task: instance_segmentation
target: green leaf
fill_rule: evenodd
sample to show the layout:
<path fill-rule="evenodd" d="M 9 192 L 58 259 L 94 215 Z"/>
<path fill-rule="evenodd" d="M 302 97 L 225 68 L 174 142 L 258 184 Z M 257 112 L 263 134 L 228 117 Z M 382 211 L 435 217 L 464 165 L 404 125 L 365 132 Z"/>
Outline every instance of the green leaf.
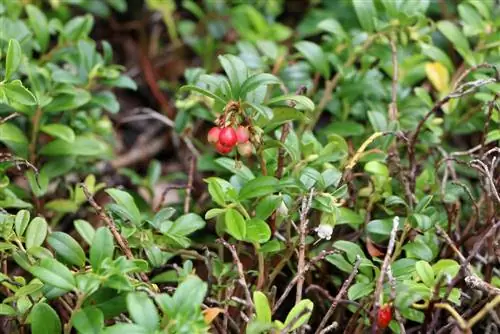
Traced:
<path fill-rule="evenodd" d="M 123 210 L 129 220 L 136 225 L 138 225 L 142 222 L 141 214 L 132 196 L 128 193 L 124 191 L 117 189 L 107 189 L 106 191 Z"/>
<path fill-rule="evenodd" d="M 49 28 L 49 24 L 46 17 L 44 13 L 34 5 L 28 4 L 25 8 L 28 18 L 29 23 L 34 33 L 40 47 L 40 51 L 43 52 L 47 49 L 50 37 Z"/>
<path fill-rule="evenodd" d="M 254 179 L 255 177 L 250 169 L 244 165 L 241 164 L 232 159 L 228 158 L 219 158 L 214 161 L 218 164 L 218 165 L 228 170 L 234 174 L 237 175 L 246 181 L 248 181 Z"/>
<path fill-rule="evenodd" d="M 451 60 L 447 54 L 439 48 L 433 45 L 429 44 L 428 44 L 423 43 L 419 44 L 423 54 L 435 61 L 436 61 L 444 65 L 451 72 L 455 71 L 454 70 L 454 66 Z"/>
<path fill-rule="evenodd" d="M 114 246 L 114 242 L 113 237 L 111 233 L 107 227 L 98 228 L 92 241 L 89 253 L 91 266 L 95 269 L 99 269 L 103 261 L 107 258 L 113 258 Z"/>
<path fill-rule="evenodd" d="M 17 212 L 15 219 L 15 230 L 18 237 L 22 237 L 30 221 L 30 212 L 27 210 L 21 210 Z"/>
<path fill-rule="evenodd" d="M 431 261 L 433 256 L 432 251 L 429 247 L 429 246 L 424 243 L 420 242 L 411 242 L 406 244 L 403 248 L 406 252 L 407 257 L 415 258 L 420 259 L 427 261 Z"/>
<path fill-rule="evenodd" d="M 151 332 L 155 332 L 159 326 L 160 320 L 158 312 L 154 303 L 144 292 L 136 292 L 128 294 L 126 299 L 127 303 L 127 308 L 132 319 L 136 323 L 147 329 Z"/>
<path fill-rule="evenodd" d="M 362 258 L 366 258 L 366 257 L 363 251 L 360 246 L 352 242 L 345 240 L 339 240 L 335 242 L 334 241 L 333 247 L 337 249 L 341 250 L 345 252 L 345 254 L 351 263 L 355 262 L 358 255 Z"/>
<path fill-rule="evenodd" d="M 114 93 L 108 91 L 104 91 L 93 95 L 91 102 L 96 104 L 98 105 L 107 111 L 111 113 L 118 113 L 120 109 L 120 105 Z"/>
<path fill-rule="evenodd" d="M 65 141 L 70 143 L 74 142 L 75 138 L 75 134 L 72 128 L 62 124 L 49 124 L 41 127 L 41 131 L 50 135 L 61 139 Z"/>
<path fill-rule="evenodd" d="M 301 41 L 294 44 L 294 46 L 312 65 L 316 72 L 318 72 L 325 78 L 330 78 L 330 71 L 328 59 L 323 51 L 320 46 L 312 42 L 308 41 Z"/>
<path fill-rule="evenodd" d="M 202 229 L 205 225 L 205 221 L 198 215 L 193 213 L 189 213 L 182 216 L 177 219 L 172 226 L 167 232 L 168 233 L 184 236 L 186 236 L 198 230 Z"/>
<path fill-rule="evenodd" d="M 271 74 L 265 73 L 258 73 L 260 74 L 255 74 L 249 77 L 243 83 L 241 87 L 240 94 L 241 98 L 245 98 L 247 95 L 249 93 L 261 86 L 275 84 L 281 84 L 281 80 L 275 76 Z"/>
<path fill-rule="evenodd" d="M 261 176 L 247 182 L 241 189 L 239 193 L 239 200 L 245 200 L 253 198 L 258 197 L 264 196 L 278 191 L 278 187 L 279 181 L 275 178 L 271 176 Z"/>
<path fill-rule="evenodd" d="M 195 312 L 199 312 L 199 310 L 207 292 L 208 287 L 206 283 L 202 281 L 199 277 L 190 275 L 178 286 L 173 298 L 173 305 L 175 305 L 175 310 L 177 314 L 189 314 Z"/>
<path fill-rule="evenodd" d="M 469 43 L 467 39 L 463 34 L 461 30 L 453 23 L 449 21 L 441 21 L 437 23 L 438 30 L 453 44 L 456 49 L 466 61 L 475 59 L 472 56 Z"/>
<path fill-rule="evenodd" d="M 268 103 L 270 105 L 286 101 L 291 101 L 301 108 L 302 109 L 309 111 L 313 111 L 315 107 L 314 102 L 309 98 L 305 96 L 301 95 L 283 95 L 271 99 Z"/>
<path fill-rule="evenodd" d="M 26 237 L 25 241 L 26 249 L 28 250 L 33 247 L 42 245 L 46 237 L 47 233 L 48 227 L 47 223 L 45 219 L 40 217 L 35 217 L 30 223 L 27 228 L 26 233 Z"/>
<path fill-rule="evenodd" d="M 294 324 L 290 328 L 289 332 L 291 332 L 308 322 L 308 321 L 311 316 L 314 306 L 313 302 L 308 299 L 304 299 L 294 306 L 288 314 L 284 323 L 285 327 L 289 325 L 293 320 Z M 297 320 L 296 318 L 305 310 L 307 310 L 307 312 Z"/>
<path fill-rule="evenodd" d="M 6 304 L 0 304 L 0 316 L 15 316 L 16 314 L 16 310 L 12 307 Z"/>
<path fill-rule="evenodd" d="M 320 22 L 319 23 L 317 27 L 322 30 L 330 33 L 334 35 L 339 41 L 343 41 L 344 40 L 348 37 L 342 26 L 336 19 L 332 18 L 328 18 Z"/>
<path fill-rule="evenodd" d="M 496 129 L 489 132 L 486 137 L 485 143 L 488 144 L 496 141 L 500 141 L 500 129 Z"/>
<path fill-rule="evenodd" d="M 226 211 L 225 216 L 225 221 L 227 232 L 232 236 L 238 240 L 244 240 L 246 236 L 246 225 L 245 221 L 243 217 L 239 212 L 231 208 Z"/>
<path fill-rule="evenodd" d="M 106 327 L 103 333 L 106 334 L 125 334 L 123 333 L 130 334 L 151 334 L 151 333 L 148 329 L 138 325 L 129 323 L 119 323 L 109 327 Z"/>
<path fill-rule="evenodd" d="M 74 226 L 77 231 L 83 239 L 89 245 L 91 245 L 95 235 L 95 231 L 91 224 L 84 220 L 79 219 L 74 221 Z"/>
<path fill-rule="evenodd" d="M 88 103 L 91 99 L 92 95 L 87 91 L 83 89 L 78 88 L 74 88 L 71 93 L 67 92 L 58 95 L 53 98 L 51 102 L 43 107 L 44 111 L 47 113 L 52 113 L 65 112 L 73 110 L 78 108 Z"/>
<path fill-rule="evenodd" d="M 221 97 L 207 90 L 197 86 L 193 85 L 185 85 L 180 88 L 179 91 L 187 91 L 191 90 L 211 98 L 220 103 L 224 105 L 228 102 Z"/>
<path fill-rule="evenodd" d="M 85 264 L 85 253 L 77 241 L 67 234 L 62 232 L 52 232 L 47 239 L 47 241 L 55 251 L 57 255 L 65 261 L 69 263 L 80 267 Z"/>
<path fill-rule="evenodd" d="M 348 293 L 348 299 L 354 301 L 366 296 L 370 295 L 374 290 L 374 286 L 373 282 L 369 282 L 371 283 L 358 283 L 354 284 L 349 288 Z"/>
<path fill-rule="evenodd" d="M 280 205 L 283 199 L 279 196 L 274 195 L 270 195 L 262 199 L 257 205 L 255 211 L 255 217 L 264 220 L 268 218 Z"/>
<path fill-rule="evenodd" d="M 434 271 L 436 277 L 439 277 L 441 275 L 447 274 L 452 278 L 453 278 L 458 274 L 460 267 L 460 266 L 455 260 L 447 259 L 441 259 L 433 265 L 432 264 L 433 273 Z"/>
<path fill-rule="evenodd" d="M 87 137 L 77 136 L 74 141 L 71 143 L 61 139 L 54 140 L 43 146 L 40 152 L 42 155 L 51 156 L 96 156 L 104 154 L 106 152 L 107 148 L 106 144 L 96 138 L 92 137 Z"/>
<path fill-rule="evenodd" d="M 45 283 L 64 290 L 69 291 L 76 287 L 76 282 L 74 277 L 70 270 L 67 267 L 56 260 L 51 258 L 45 258 L 41 260 L 40 266 L 33 266 L 30 271 L 35 276 Z"/>
<path fill-rule="evenodd" d="M 424 261 L 418 261 L 415 265 L 416 271 L 418 275 L 424 284 L 429 287 L 433 287 L 434 285 L 434 273 L 432 268 L 428 262 Z"/>
<path fill-rule="evenodd" d="M 255 306 L 256 317 L 258 321 L 265 323 L 270 323 L 272 320 L 271 311 L 268 300 L 265 294 L 259 291 L 254 291 L 253 295 L 253 299 Z"/>
<path fill-rule="evenodd" d="M 17 70 L 22 60 L 22 52 L 21 47 L 18 41 L 14 39 L 10 39 L 8 45 L 6 57 L 5 72 L 5 81 L 9 81 L 11 77 Z"/>
<path fill-rule="evenodd" d="M 102 329 L 104 326 L 104 316 L 101 310 L 97 308 L 84 308 L 75 312 L 72 316 L 71 321 L 73 325 L 78 331 L 79 333 L 86 334 L 98 334 L 102 333 Z"/>
<path fill-rule="evenodd" d="M 374 4 L 372 0 L 353 0 L 352 2 L 359 22 L 364 31 L 373 32 L 375 29 L 374 19 L 377 17 L 377 13 Z"/>
<path fill-rule="evenodd" d="M 1 86 L 6 96 L 10 103 L 14 103 L 13 102 L 28 106 L 36 105 L 37 101 L 34 95 L 27 89 L 23 85 L 20 80 L 15 80 Z"/>
<path fill-rule="evenodd" d="M 243 84 L 248 77 L 248 69 L 244 62 L 240 58 L 230 54 L 218 56 L 219 61 L 227 76 L 229 80 L 234 99 L 238 99 L 240 96 L 240 89 Z"/>
<path fill-rule="evenodd" d="M 246 223 L 246 235 L 245 239 L 250 242 L 255 243 L 264 243 L 268 241 L 271 237 L 271 230 L 268 224 L 264 220 L 256 218 L 253 218 Z"/>
<path fill-rule="evenodd" d="M 347 273 L 351 273 L 353 269 L 353 265 L 348 262 L 341 254 L 333 254 L 327 256 L 326 259 L 329 262 L 339 269 Z"/>
<path fill-rule="evenodd" d="M 29 315 L 29 320 L 31 324 L 31 330 L 32 334 L 49 334 L 62 333 L 61 322 L 55 310 L 49 305 L 45 303 L 39 303 L 34 306 Z"/>

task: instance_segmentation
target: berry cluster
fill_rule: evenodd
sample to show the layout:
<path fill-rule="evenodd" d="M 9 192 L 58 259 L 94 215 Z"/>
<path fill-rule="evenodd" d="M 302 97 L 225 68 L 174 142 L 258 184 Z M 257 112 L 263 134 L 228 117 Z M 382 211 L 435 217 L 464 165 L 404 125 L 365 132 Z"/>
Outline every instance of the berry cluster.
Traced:
<path fill-rule="evenodd" d="M 232 151 L 233 148 L 236 144 L 239 154 L 246 157 L 251 155 L 252 151 L 252 145 L 249 141 L 250 134 L 248 128 L 240 125 L 237 129 L 230 127 L 221 127 L 223 128 L 216 127 L 212 127 L 208 133 L 208 142 L 215 145 L 217 151 L 222 154 L 227 154 Z"/>

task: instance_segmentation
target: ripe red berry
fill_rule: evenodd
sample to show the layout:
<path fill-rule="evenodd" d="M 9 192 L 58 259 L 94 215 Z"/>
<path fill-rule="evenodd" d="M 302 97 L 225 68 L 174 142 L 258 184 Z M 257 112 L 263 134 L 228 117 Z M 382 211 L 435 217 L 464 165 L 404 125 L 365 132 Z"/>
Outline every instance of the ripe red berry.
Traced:
<path fill-rule="evenodd" d="M 392 319 L 392 309 L 390 305 L 387 304 L 382 306 L 379 310 L 377 319 L 377 323 L 379 328 L 386 328 L 390 325 L 389 324 Z"/>
<path fill-rule="evenodd" d="M 223 145 L 222 144 L 219 140 L 216 144 L 216 149 L 219 153 L 223 154 L 227 154 L 227 153 L 231 152 L 232 148 L 232 146 L 230 147 Z"/>
<path fill-rule="evenodd" d="M 238 143 L 242 144 L 247 142 L 249 139 L 250 134 L 247 127 L 239 126 L 236 130 L 237 139 Z"/>
<path fill-rule="evenodd" d="M 252 153 L 253 147 L 251 143 L 249 142 L 244 142 L 246 143 L 238 144 L 237 149 L 240 155 L 244 157 L 247 157 L 251 155 Z"/>
<path fill-rule="evenodd" d="M 214 144 L 218 142 L 219 140 L 220 130 L 221 132 L 220 128 L 216 127 L 212 127 L 209 131 L 207 137 L 208 142 L 212 144 Z"/>
<path fill-rule="evenodd" d="M 229 127 L 226 127 L 221 129 L 219 136 L 219 142 L 224 146 L 231 148 L 237 143 L 237 137 L 236 132 L 233 128 Z"/>

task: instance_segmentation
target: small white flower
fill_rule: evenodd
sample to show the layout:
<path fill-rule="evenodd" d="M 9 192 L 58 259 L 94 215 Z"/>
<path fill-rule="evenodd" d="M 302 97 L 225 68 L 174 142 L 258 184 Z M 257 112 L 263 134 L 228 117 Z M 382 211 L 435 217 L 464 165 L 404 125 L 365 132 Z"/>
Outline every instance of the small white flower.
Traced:
<path fill-rule="evenodd" d="M 320 239 L 323 239 L 330 240 L 333 232 L 333 226 L 328 224 L 322 224 L 315 228 L 315 231 Z"/>

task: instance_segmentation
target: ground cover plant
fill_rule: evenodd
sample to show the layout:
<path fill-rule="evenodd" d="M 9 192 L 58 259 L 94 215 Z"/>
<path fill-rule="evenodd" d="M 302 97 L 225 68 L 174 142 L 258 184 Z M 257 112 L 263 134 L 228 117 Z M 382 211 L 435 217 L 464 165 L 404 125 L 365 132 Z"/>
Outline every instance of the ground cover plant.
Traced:
<path fill-rule="evenodd" d="M 500 301 L 500 173 L 500 107 L 500 7 L 496 1 L 352 0 L 325 1 L 157 0 L 133 1 L 118 0 L 24 1 L 0 0 L 0 327 L 4 333 L 436 333 L 498 333 Z"/>

